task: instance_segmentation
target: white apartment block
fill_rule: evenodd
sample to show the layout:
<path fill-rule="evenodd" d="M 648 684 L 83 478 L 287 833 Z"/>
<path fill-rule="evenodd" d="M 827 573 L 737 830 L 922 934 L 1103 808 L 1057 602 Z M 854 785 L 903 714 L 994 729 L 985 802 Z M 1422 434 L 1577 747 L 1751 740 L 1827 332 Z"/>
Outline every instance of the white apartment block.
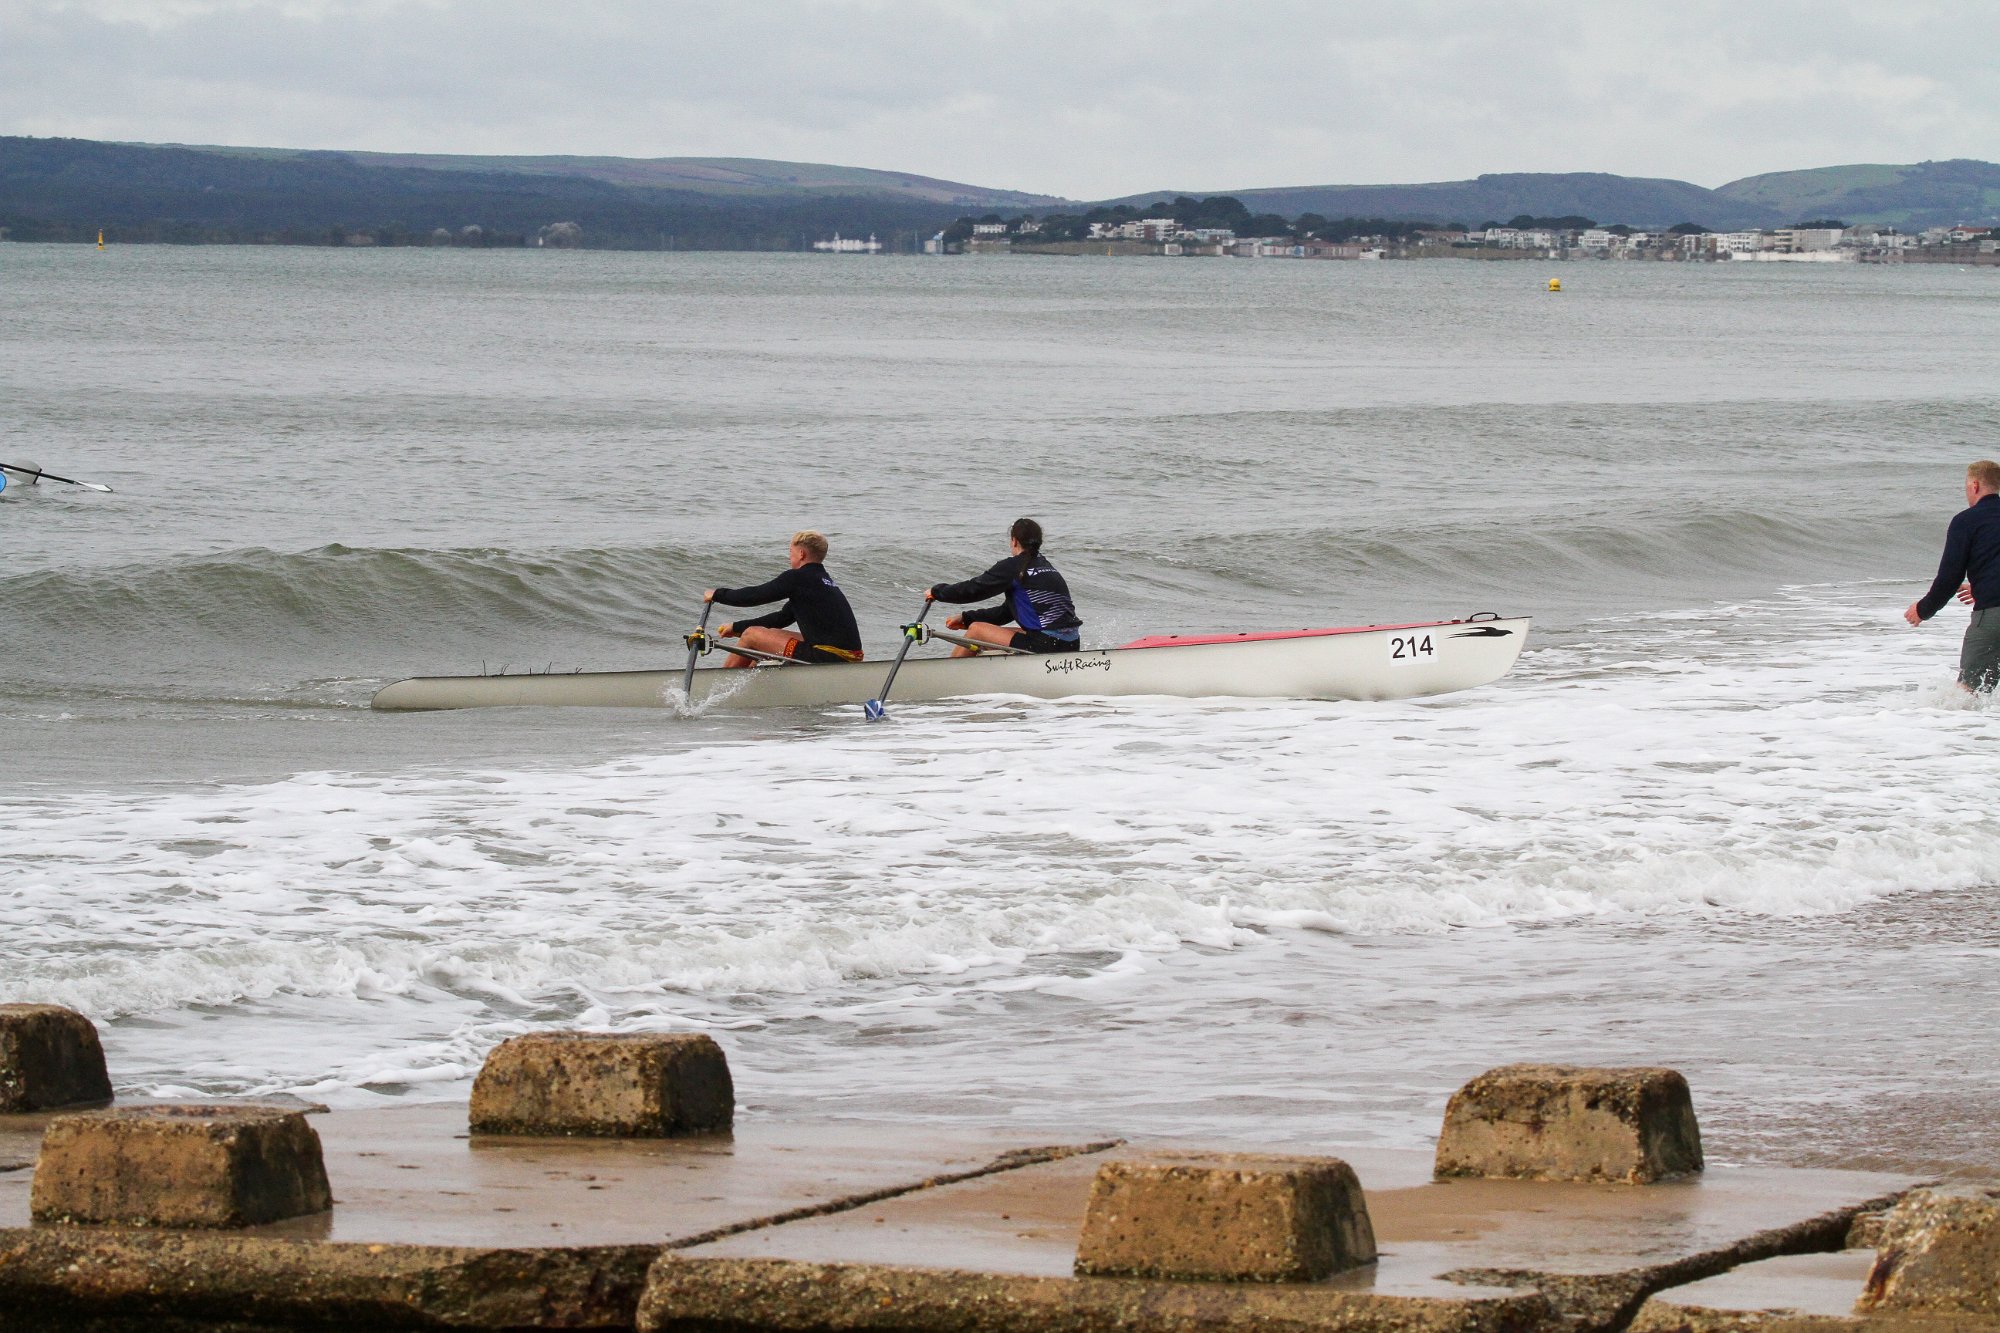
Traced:
<path fill-rule="evenodd" d="M 1151 218 L 1122 223 L 1090 223 L 1090 238 L 1095 239 L 1112 239 L 1155 242 L 1171 241 L 1180 233 L 1179 224 L 1172 218 Z"/>

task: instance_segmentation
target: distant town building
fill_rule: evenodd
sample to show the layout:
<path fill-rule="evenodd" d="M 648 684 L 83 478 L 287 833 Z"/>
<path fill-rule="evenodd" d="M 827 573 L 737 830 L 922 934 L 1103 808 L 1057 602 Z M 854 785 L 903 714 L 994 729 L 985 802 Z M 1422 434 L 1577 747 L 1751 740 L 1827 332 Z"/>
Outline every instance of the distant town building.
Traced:
<path fill-rule="evenodd" d="M 1095 239 L 1110 239 L 1160 243 L 1177 239 L 1181 225 L 1173 218 L 1151 218 L 1121 223 L 1090 223 L 1090 238 Z"/>

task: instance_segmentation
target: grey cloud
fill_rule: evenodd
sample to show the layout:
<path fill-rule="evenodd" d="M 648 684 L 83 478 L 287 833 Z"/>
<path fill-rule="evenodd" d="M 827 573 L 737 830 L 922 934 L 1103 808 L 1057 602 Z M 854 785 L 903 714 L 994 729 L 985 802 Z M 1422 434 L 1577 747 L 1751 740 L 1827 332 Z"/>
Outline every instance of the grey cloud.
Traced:
<path fill-rule="evenodd" d="M 759 4 L 378 0 L 374 3 L 0 3 L 0 127 L 16 133 L 402 150 L 788 157 L 887 167 L 1088 198 L 1143 189 L 1439 179 L 1505 170 L 1602 170 L 1719 182 L 1749 172 L 1843 162 L 1989 154 L 2000 127 L 2000 78 L 1949 5 L 1715 4 L 1580 7 L 1527 0 L 1500 8 L 1419 0 L 1389 8 L 1270 1 L 1229 6 L 1162 0 L 1143 6 L 905 0 L 766 0 Z"/>

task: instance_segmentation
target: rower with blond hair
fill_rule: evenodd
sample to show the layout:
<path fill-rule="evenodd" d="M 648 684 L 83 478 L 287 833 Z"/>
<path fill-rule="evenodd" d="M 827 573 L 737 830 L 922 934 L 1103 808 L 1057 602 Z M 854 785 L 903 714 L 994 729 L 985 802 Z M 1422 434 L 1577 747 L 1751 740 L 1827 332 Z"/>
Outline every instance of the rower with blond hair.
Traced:
<path fill-rule="evenodd" d="M 808 530 L 793 534 L 789 550 L 789 568 L 764 584 L 741 588 L 711 588 L 703 594 L 704 601 L 731 607 L 754 607 L 782 600 L 783 606 L 763 616 L 723 625 L 716 633 L 718 638 L 734 638 L 745 648 L 807 664 L 863 661 L 862 646 L 855 617 L 846 596 L 824 566 L 829 543 L 823 534 Z M 732 652 L 725 667 L 753 666 L 753 658 Z M 785 628 L 797 624 L 797 632 Z"/>

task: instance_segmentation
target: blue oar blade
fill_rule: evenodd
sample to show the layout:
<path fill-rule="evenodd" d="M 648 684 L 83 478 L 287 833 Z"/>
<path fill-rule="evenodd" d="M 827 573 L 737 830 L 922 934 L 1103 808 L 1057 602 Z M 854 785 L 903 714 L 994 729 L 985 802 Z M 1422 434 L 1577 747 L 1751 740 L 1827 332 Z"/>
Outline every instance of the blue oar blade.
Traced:
<path fill-rule="evenodd" d="M 885 706 L 880 699 L 872 699 L 864 703 L 864 713 L 868 720 L 881 720 L 886 714 Z"/>

